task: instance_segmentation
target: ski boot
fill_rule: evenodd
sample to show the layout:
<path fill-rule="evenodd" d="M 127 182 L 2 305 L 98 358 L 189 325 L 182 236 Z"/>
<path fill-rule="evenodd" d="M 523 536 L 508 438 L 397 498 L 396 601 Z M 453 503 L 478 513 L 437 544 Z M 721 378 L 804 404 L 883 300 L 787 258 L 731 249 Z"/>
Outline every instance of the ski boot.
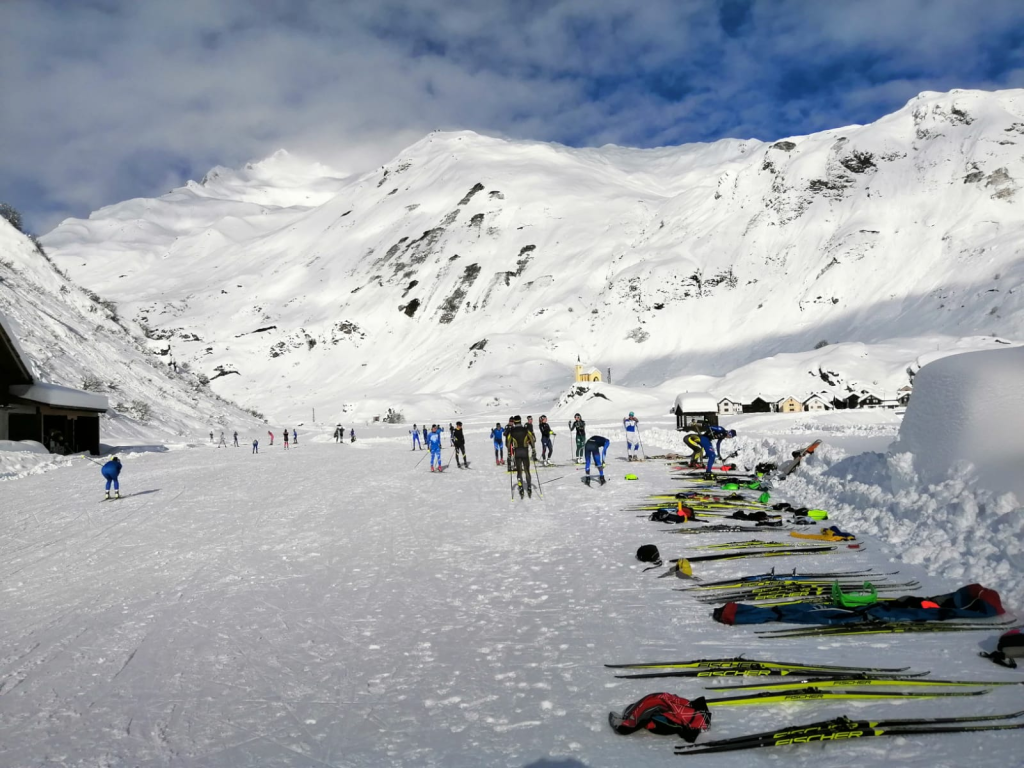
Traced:
<path fill-rule="evenodd" d="M 606 479 L 602 474 L 598 479 L 600 485 L 602 486 L 606 483 Z"/>
<path fill-rule="evenodd" d="M 119 490 L 115 490 L 115 493 L 114 498 L 116 499 L 120 499 L 121 497 L 120 498 Z"/>
<path fill-rule="evenodd" d="M 588 475 L 584 477 L 583 482 L 589 487 L 591 483 L 591 477 Z"/>
<path fill-rule="evenodd" d="M 111 498 L 110 493 L 111 492 L 107 491 L 106 490 L 104 500 L 108 500 Z"/>
<path fill-rule="evenodd" d="M 532 498 L 532 486 L 528 486 L 526 490 L 527 496 L 531 498 Z"/>
<path fill-rule="evenodd" d="M 524 489 L 521 483 L 518 483 L 518 488 L 520 499 L 523 499 L 525 494 Z"/>
<path fill-rule="evenodd" d="M 715 475 L 711 472 L 706 472 L 702 474 L 702 479 L 707 480 L 715 480 Z"/>

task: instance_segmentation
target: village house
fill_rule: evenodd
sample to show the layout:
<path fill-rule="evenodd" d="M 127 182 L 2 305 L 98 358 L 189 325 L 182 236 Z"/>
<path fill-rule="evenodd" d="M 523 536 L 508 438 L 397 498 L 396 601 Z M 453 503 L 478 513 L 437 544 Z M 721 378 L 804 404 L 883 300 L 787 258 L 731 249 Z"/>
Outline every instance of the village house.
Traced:
<path fill-rule="evenodd" d="M 725 398 L 719 400 L 717 406 L 718 413 L 722 415 L 730 415 L 743 413 L 744 407 L 742 403 Z"/>
<path fill-rule="evenodd" d="M 801 412 L 804 410 L 802 402 L 791 396 L 777 401 L 775 410 L 784 413 L 792 413 Z"/>
<path fill-rule="evenodd" d="M 749 403 L 743 405 L 743 413 L 764 413 L 773 412 L 775 410 L 775 404 L 759 396 Z"/>
<path fill-rule="evenodd" d="M 803 401 L 803 410 L 807 411 L 816 412 L 832 410 L 833 406 L 821 395 L 816 393 L 812 395 Z"/>

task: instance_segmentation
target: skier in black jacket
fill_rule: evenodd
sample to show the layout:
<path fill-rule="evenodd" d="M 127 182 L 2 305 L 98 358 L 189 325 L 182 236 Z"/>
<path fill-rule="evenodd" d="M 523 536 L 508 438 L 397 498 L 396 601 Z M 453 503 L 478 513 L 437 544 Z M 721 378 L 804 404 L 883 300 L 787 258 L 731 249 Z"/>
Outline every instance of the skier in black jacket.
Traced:
<path fill-rule="evenodd" d="M 553 456 L 553 445 L 551 437 L 555 435 L 550 426 L 545 415 L 540 416 L 539 429 L 541 434 L 542 454 L 541 460 L 543 464 L 550 465 L 550 461 Z"/>
<path fill-rule="evenodd" d="M 508 435 L 510 455 L 514 460 L 514 464 L 517 475 L 520 498 L 524 497 L 523 471 L 526 477 L 525 493 L 532 497 L 532 478 L 530 472 L 530 452 L 535 449 L 533 435 L 522 423 L 521 417 L 515 416 L 512 421 L 513 423 Z"/>
<path fill-rule="evenodd" d="M 465 450 L 465 435 L 463 431 L 463 426 L 461 421 L 457 421 L 451 431 L 451 440 L 454 447 L 455 460 L 459 468 L 468 468 L 468 461 Z M 460 451 L 462 455 L 462 463 L 460 463 L 459 457 Z"/>
<path fill-rule="evenodd" d="M 575 463 L 583 463 L 584 457 L 584 448 L 586 441 L 586 427 L 585 422 L 578 412 L 574 417 L 574 421 L 569 423 L 569 431 L 575 431 L 576 446 Z"/>

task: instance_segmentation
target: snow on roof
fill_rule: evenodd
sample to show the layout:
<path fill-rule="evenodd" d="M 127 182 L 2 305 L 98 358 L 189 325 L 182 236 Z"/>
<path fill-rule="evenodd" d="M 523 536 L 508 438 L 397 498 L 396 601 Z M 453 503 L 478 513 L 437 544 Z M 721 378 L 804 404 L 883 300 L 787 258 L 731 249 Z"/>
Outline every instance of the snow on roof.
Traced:
<path fill-rule="evenodd" d="M 717 411 L 718 401 L 711 394 L 704 392 L 689 392 L 679 394 L 676 398 L 675 403 L 675 407 L 686 413 L 704 413 Z"/>
<path fill-rule="evenodd" d="M 595 373 L 600 373 L 599 369 L 595 366 L 591 366 L 583 369 L 582 373 L 590 374 Z"/>
<path fill-rule="evenodd" d="M 10 392 L 17 397 L 52 406 L 99 411 L 106 411 L 108 407 L 108 399 L 104 396 L 46 383 L 36 383 L 31 385 L 13 385 L 9 387 Z"/>

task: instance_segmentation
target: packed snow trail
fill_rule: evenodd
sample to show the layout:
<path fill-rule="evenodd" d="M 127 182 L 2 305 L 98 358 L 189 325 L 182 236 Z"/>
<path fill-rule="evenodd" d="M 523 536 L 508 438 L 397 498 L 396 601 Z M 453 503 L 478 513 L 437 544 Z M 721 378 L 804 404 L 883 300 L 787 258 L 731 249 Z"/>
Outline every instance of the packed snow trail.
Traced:
<path fill-rule="evenodd" d="M 342 444 L 305 441 L 297 448 L 195 449 L 125 455 L 121 501 L 103 502 L 99 468 L 86 461 L 2 484 L 0 675 L 0 766 L 282 766 L 547 766 L 677 765 L 672 739 L 616 736 L 607 726 L 607 714 L 656 689 L 701 696 L 701 682 L 616 681 L 602 663 L 666 657 L 750 656 L 863 665 L 880 661 L 972 679 L 1024 679 L 976 657 L 981 636 L 758 641 L 750 631 L 713 624 L 707 608 L 670 589 L 685 582 L 657 579 L 632 557 L 638 545 L 653 540 L 669 557 L 685 545 L 654 524 L 621 509 L 644 494 L 673 487 L 663 463 L 625 463 L 623 445 L 613 443 L 605 488 L 583 488 L 573 465 L 540 469 L 545 500 L 510 501 L 508 475 L 494 464 L 484 428 L 467 433 L 471 469 L 431 475 L 404 435 Z M 1019 753 L 1020 737 L 997 734 L 987 738 L 945 737 L 804 750 L 785 757 L 791 765 L 1010 765 Z M 861 706 L 848 702 L 715 713 L 714 738 L 847 713 L 913 716 L 1019 710 L 1022 692 L 1006 687 L 967 705 L 953 701 Z M 877 549 L 853 559 L 804 557 L 801 570 L 887 564 Z M 712 563 L 700 571 L 710 578 L 761 571 L 760 565 Z M 925 595 L 956 586 L 903 566 L 900 575 L 921 578 Z M 775 765 L 770 755 L 715 758 L 719 766 Z M 636 483 L 621 480 L 627 470 L 641 476 Z"/>

